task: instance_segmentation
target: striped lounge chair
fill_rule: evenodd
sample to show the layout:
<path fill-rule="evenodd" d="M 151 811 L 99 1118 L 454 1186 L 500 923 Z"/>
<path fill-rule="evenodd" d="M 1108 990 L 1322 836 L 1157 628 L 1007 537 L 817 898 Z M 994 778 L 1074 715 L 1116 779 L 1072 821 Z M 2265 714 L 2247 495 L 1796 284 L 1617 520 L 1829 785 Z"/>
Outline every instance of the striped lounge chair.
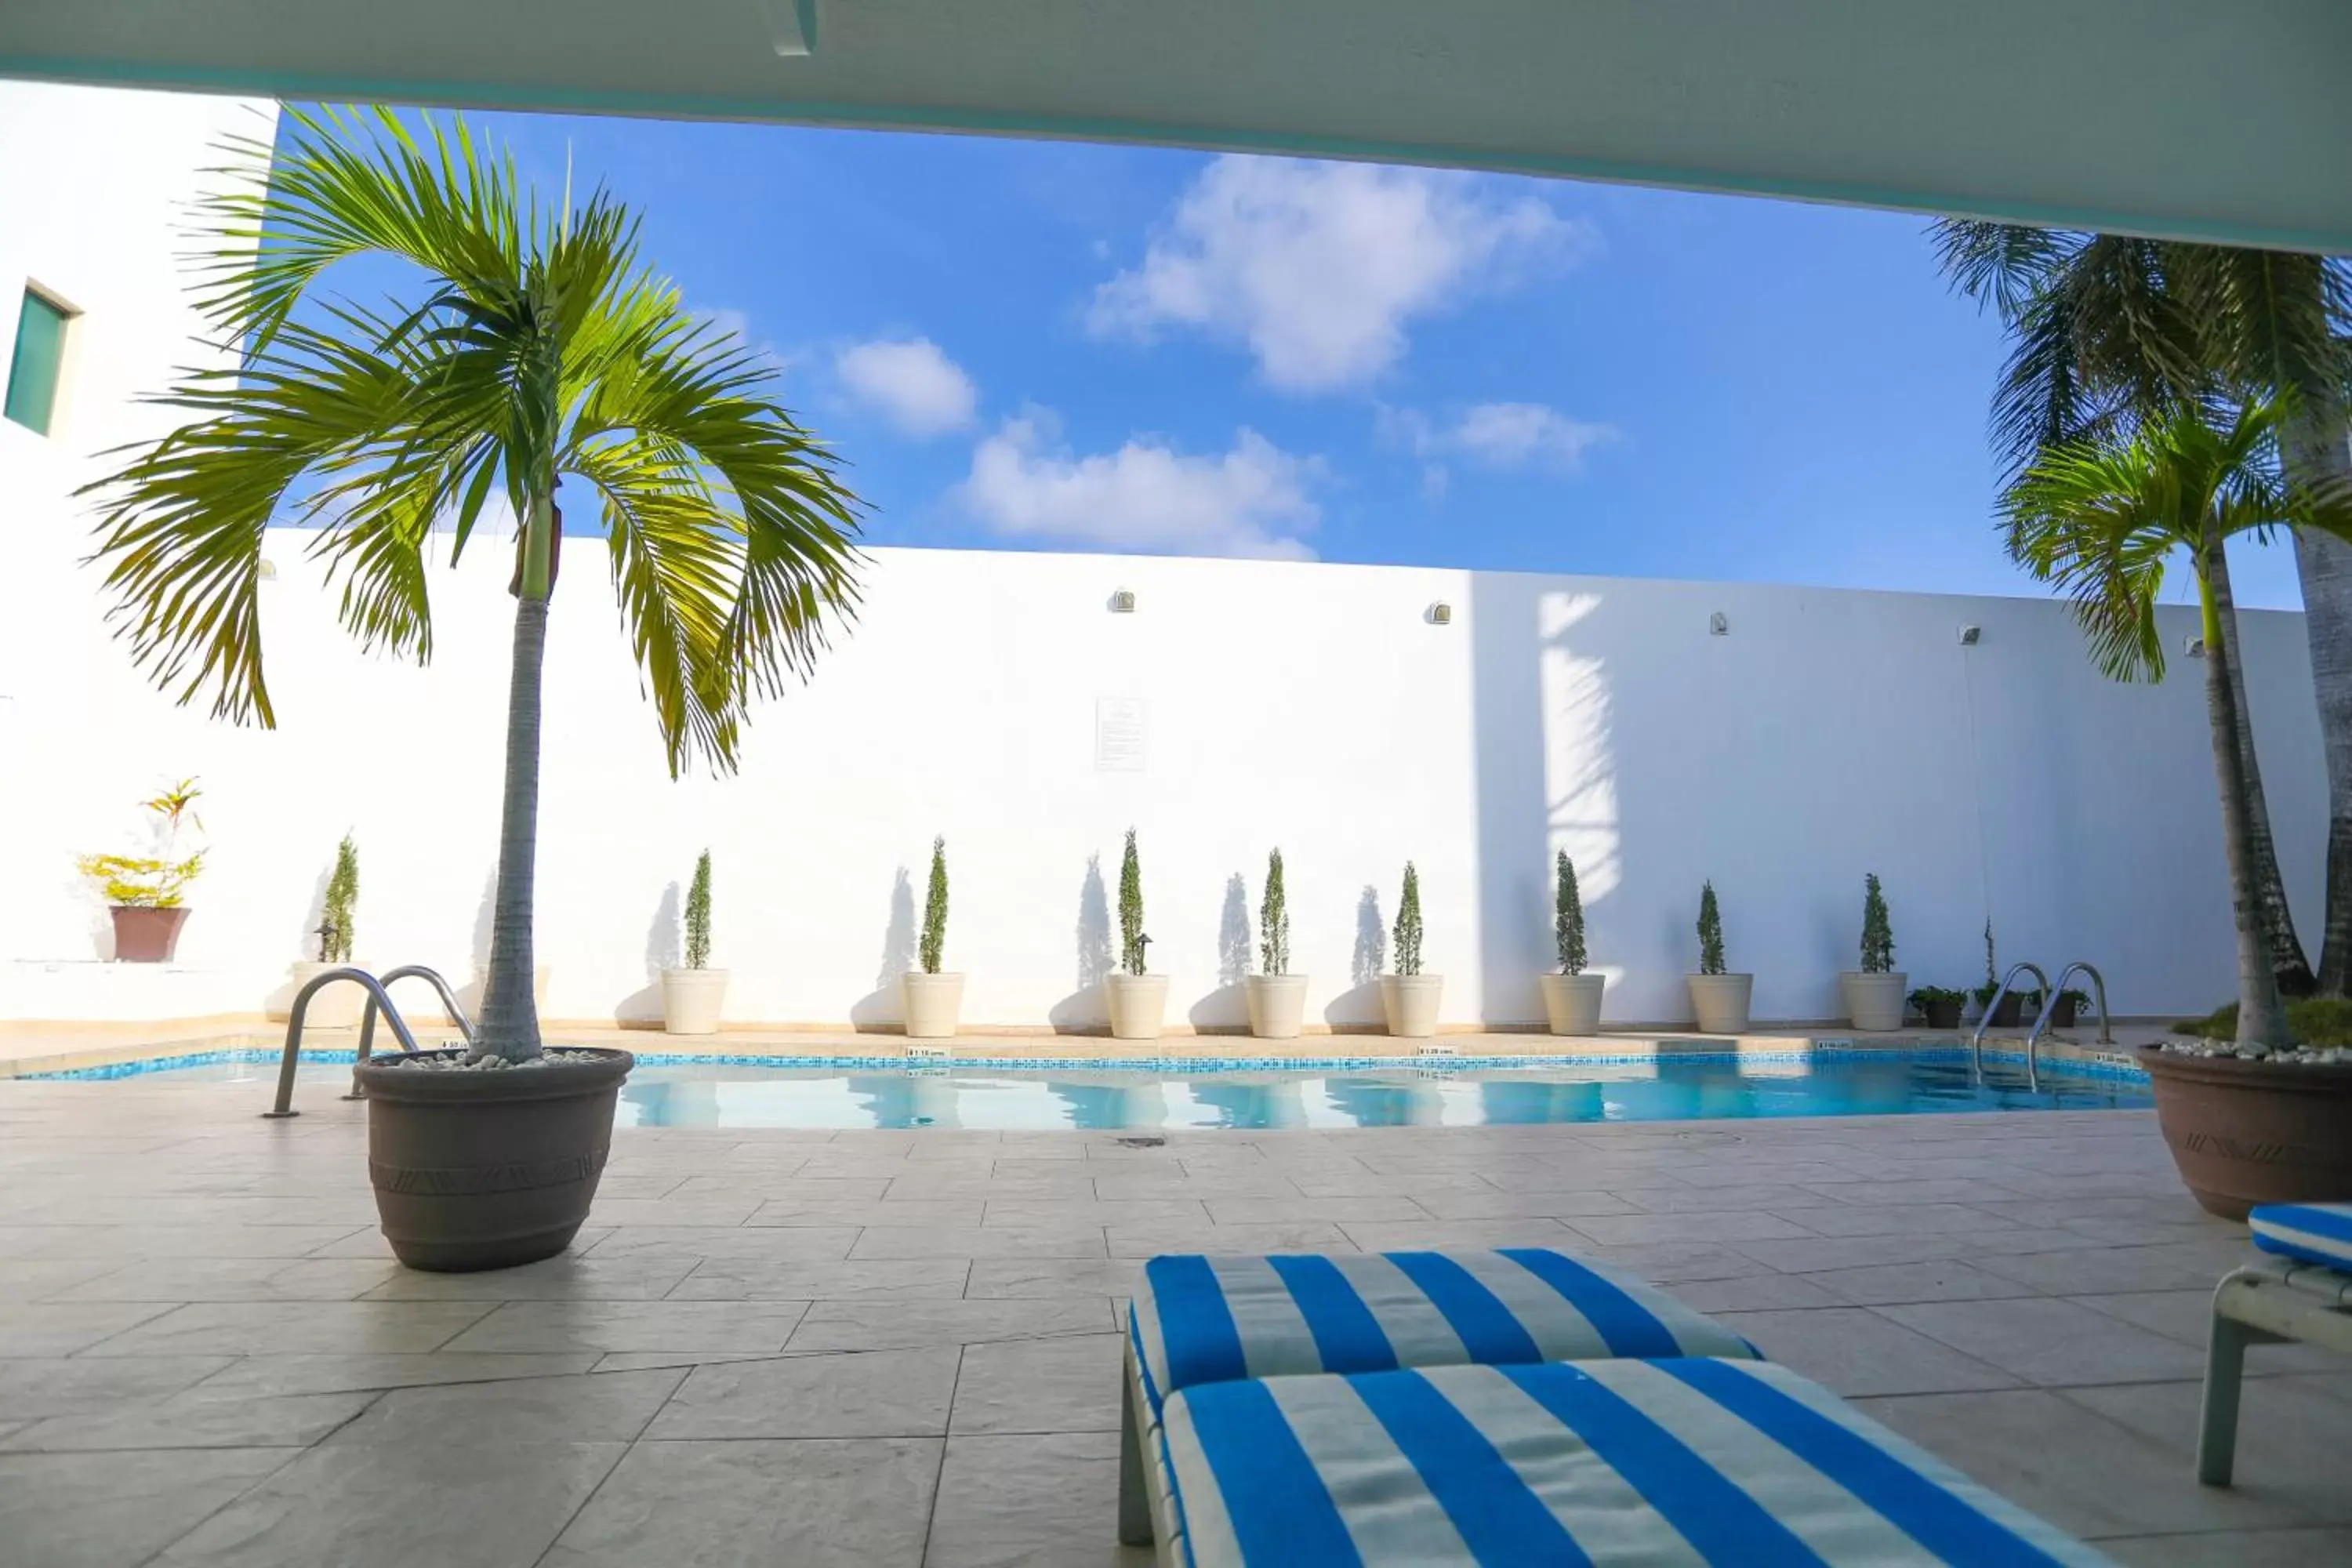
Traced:
<path fill-rule="evenodd" d="M 2289 1341 L 2315 1343 L 2352 1355 L 2352 1203 L 2262 1205 L 2252 1209 L 2248 1221 L 2255 1247 L 2267 1256 L 2225 1276 L 2215 1291 L 2198 1455 L 2198 1479 L 2210 1486 L 2231 1484 L 2244 1354 L 2249 1344 Z"/>
<path fill-rule="evenodd" d="M 1507 1365 L 1621 1357 L 1756 1357 L 1755 1348 L 1726 1328 L 1647 1284 L 1548 1248 L 1330 1256 L 1159 1257 L 1150 1260 L 1129 1310 L 1118 1533 L 1129 1544 L 1171 1537 L 1161 1451 L 1163 1414 L 1172 1397 L 1213 1384 L 1307 1374 L 1348 1374 L 1460 1364 Z"/>

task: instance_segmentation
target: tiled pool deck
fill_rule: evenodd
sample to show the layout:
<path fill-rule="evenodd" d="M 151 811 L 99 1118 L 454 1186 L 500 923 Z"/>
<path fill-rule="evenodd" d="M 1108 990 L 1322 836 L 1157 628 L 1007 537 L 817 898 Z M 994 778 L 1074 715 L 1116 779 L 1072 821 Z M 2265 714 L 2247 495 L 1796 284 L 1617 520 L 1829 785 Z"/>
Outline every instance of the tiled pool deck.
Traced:
<path fill-rule="evenodd" d="M 2179 1190 L 2150 1116 L 2135 1112 L 1327 1132 L 1185 1132 L 1135 1149 L 1110 1133 L 620 1131 L 597 1211 L 572 1256 L 527 1269 L 472 1278 L 409 1274 L 376 1237 L 365 1174 L 363 1108 L 309 1094 L 299 1120 L 261 1121 L 257 1086 L 0 1081 L 0 1562 L 17 1564 L 561 1565 L 1100 1563 L 1145 1560 L 1114 1545 L 1117 1312 L 1142 1257 L 1157 1251 L 1549 1243 L 1596 1255 L 1659 1281 L 2012 1498 L 2137 1564 L 2352 1562 L 2352 1363 L 2293 1346 L 2254 1352 L 2236 1490 L 2200 1489 L 2189 1472 L 2207 1296 L 2245 1248 L 2242 1228 L 2204 1217 Z"/>

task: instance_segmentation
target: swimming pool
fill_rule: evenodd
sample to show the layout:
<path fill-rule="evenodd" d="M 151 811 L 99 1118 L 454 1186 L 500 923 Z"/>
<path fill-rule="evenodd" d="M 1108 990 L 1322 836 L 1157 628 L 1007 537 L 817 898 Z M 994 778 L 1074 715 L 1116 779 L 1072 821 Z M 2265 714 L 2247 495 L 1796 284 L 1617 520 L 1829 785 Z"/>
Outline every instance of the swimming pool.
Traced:
<path fill-rule="evenodd" d="M 2021 1061 L 1990 1058 L 1979 1079 L 1963 1052 L 1834 1055 L 1680 1055 L 1631 1062 L 1548 1061 L 1529 1066 L 1480 1061 L 1422 1066 L 1335 1064 L 1273 1070 L 1257 1064 L 1064 1062 L 1044 1065 L 992 1062 L 930 1068 L 880 1062 L 849 1065 L 645 1058 L 620 1094 L 619 1124 L 651 1127 L 979 1130 L 1424 1127 L 2138 1108 L 2153 1105 L 2147 1080 L 2133 1068 L 2043 1062 L 2038 1090 L 2026 1088 Z M 252 1083 L 265 1097 L 276 1076 L 274 1052 L 221 1052 L 205 1059 L 138 1064 L 60 1076 L 133 1078 L 144 1082 Z M 297 1106 L 348 1085 L 348 1068 L 316 1061 L 299 1069 Z"/>

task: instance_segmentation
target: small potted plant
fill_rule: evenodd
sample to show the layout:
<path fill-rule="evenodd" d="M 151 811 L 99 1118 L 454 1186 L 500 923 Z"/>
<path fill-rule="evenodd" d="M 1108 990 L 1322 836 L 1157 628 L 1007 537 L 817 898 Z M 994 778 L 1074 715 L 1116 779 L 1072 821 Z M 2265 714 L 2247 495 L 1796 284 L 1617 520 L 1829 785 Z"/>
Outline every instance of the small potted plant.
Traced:
<path fill-rule="evenodd" d="M 204 850 L 182 856 L 179 840 L 184 825 L 203 826 L 191 808 L 202 793 L 194 778 L 187 777 L 141 804 L 151 815 L 152 856 L 89 855 L 77 860 L 80 873 L 100 882 L 109 906 L 114 931 L 116 962 L 164 963 L 173 958 L 180 932 L 190 911 L 184 904 L 185 889 L 203 870 Z"/>
<path fill-rule="evenodd" d="M 1606 976 L 1585 973 L 1587 956 L 1583 910 L 1573 865 L 1564 849 L 1556 854 L 1555 939 L 1559 972 L 1539 977 L 1549 1030 L 1554 1036 L 1590 1036 L 1598 1033 Z"/>
<path fill-rule="evenodd" d="M 359 866 L 354 840 L 348 832 L 339 843 L 333 866 L 323 896 L 320 924 L 318 929 L 319 958 L 316 962 L 298 962 L 291 966 L 295 993 L 327 970 L 352 964 L 355 935 L 355 909 L 359 889 Z M 306 1027 L 356 1027 L 367 996 L 357 984 L 345 982 L 322 986 L 311 998 L 305 1013 Z"/>
<path fill-rule="evenodd" d="M 1143 929 L 1144 914 L 1136 831 L 1132 827 L 1127 831 L 1120 873 L 1118 915 L 1121 936 L 1119 968 L 1104 978 L 1111 1033 L 1119 1039 L 1155 1039 L 1161 1034 L 1168 987 L 1168 976 L 1149 973 L 1147 951 L 1151 940 Z"/>
<path fill-rule="evenodd" d="M 2051 1026 L 2054 1028 L 2070 1028 L 2075 1026 L 2083 1010 L 2091 1005 L 2091 997 L 2081 990 L 2069 987 L 2059 992 L 2054 1005 L 2052 1009 Z"/>
<path fill-rule="evenodd" d="M 1244 996 L 1253 1037 L 1272 1039 L 1294 1039 L 1299 1036 L 1307 978 L 1289 971 L 1289 931 L 1282 856 L 1278 847 L 1270 851 L 1259 912 L 1259 954 L 1262 973 L 1244 976 Z"/>
<path fill-rule="evenodd" d="M 1986 960 L 1985 979 L 1971 994 L 1980 1017 L 1993 1004 L 1993 999 L 2000 988 L 1993 926 L 1989 919 L 1983 931 Z M 2002 998 L 1987 1021 L 1995 1027 L 2014 1027 L 2020 1026 L 2024 999 L 2022 994 L 2013 991 Z"/>
<path fill-rule="evenodd" d="M 1685 977 L 1700 1032 L 1738 1036 L 1748 1028 L 1753 984 L 1753 973 L 1727 972 L 1718 902 L 1710 879 L 1704 884 L 1696 928 L 1701 949 L 1699 972 Z"/>
<path fill-rule="evenodd" d="M 1381 994 L 1389 1035 L 1399 1038 L 1428 1038 L 1435 1034 L 1444 977 L 1422 973 L 1423 926 L 1416 868 L 1410 860 L 1405 866 L 1396 919 L 1391 932 L 1392 972 L 1380 977 Z"/>
<path fill-rule="evenodd" d="M 1956 989 L 1933 986 L 1924 986 L 1913 990 L 1908 996 L 1909 1005 L 1920 1014 L 1928 1028 L 1937 1030 L 1956 1029 L 1959 1024 L 1963 1008 L 1968 999 L 1968 993 Z"/>
<path fill-rule="evenodd" d="M 1860 943 L 1860 970 L 1842 973 L 1841 983 L 1852 1027 L 1862 1032 L 1888 1032 L 1902 1027 L 1907 987 L 1907 975 L 1893 969 L 1895 948 L 1888 909 L 1878 877 L 1874 872 L 1865 877 L 1865 894 Z"/>
<path fill-rule="evenodd" d="M 707 1036 L 717 1033 L 730 974 L 726 970 L 709 968 L 711 857 L 706 848 L 698 858 L 684 910 L 684 964 L 663 971 L 662 984 L 666 1032 L 675 1035 Z"/>
<path fill-rule="evenodd" d="M 935 837 L 928 881 L 925 910 L 919 946 L 919 971 L 908 971 L 901 978 L 903 1016 L 908 1037 L 927 1039 L 952 1037 L 956 1033 L 964 978 L 961 973 L 941 972 L 949 903 L 949 885 L 943 837 Z"/>

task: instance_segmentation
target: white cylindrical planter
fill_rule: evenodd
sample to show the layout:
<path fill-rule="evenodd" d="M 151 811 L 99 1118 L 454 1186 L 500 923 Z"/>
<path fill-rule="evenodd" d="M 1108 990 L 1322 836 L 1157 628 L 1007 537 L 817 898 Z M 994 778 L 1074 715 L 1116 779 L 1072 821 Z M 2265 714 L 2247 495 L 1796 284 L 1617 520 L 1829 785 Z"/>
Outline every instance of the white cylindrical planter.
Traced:
<path fill-rule="evenodd" d="M 931 973 L 910 971 L 902 975 L 902 1000 L 905 1033 L 908 1037 L 928 1039 L 953 1037 L 957 1030 L 964 977 L 961 973 Z"/>
<path fill-rule="evenodd" d="M 1161 1034 L 1169 982 L 1165 974 L 1114 973 L 1104 980 L 1112 1037 L 1122 1039 L 1157 1039 Z"/>
<path fill-rule="evenodd" d="M 1427 1038 L 1435 1035 L 1444 977 L 1431 974 L 1391 975 L 1380 976 L 1381 994 L 1389 1035 L 1404 1038 Z"/>
<path fill-rule="evenodd" d="M 1549 1032 L 1556 1036 L 1591 1036 L 1598 1033 L 1606 976 L 1599 973 L 1544 973 L 1540 979 Z"/>
<path fill-rule="evenodd" d="M 1899 1030 L 1903 1025 L 1908 992 L 1907 975 L 1901 972 L 1880 973 L 1849 971 L 1841 973 L 1842 988 L 1852 1026 L 1859 1032 L 1883 1032 Z"/>
<path fill-rule="evenodd" d="M 1244 987 L 1252 1036 L 1262 1039 L 1293 1039 L 1300 1036 L 1307 977 L 1296 974 L 1265 975 L 1244 975 Z"/>
<path fill-rule="evenodd" d="M 368 994 L 359 984 L 341 980 L 321 987 L 310 999 L 305 1014 L 305 1028 L 355 1028 L 359 1025 Z M 292 964 L 293 986 L 286 1016 L 290 1016 L 292 994 L 298 994 L 305 984 L 328 971 L 354 965 L 302 960 Z"/>
<path fill-rule="evenodd" d="M 1686 981 L 1701 1033 L 1738 1035 L 1748 1031 L 1754 976 L 1750 973 L 1687 974 Z"/>
<path fill-rule="evenodd" d="M 675 968 L 663 971 L 662 986 L 666 1033 L 683 1036 L 706 1036 L 717 1033 L 730 974 L 727 970 Z"/>

